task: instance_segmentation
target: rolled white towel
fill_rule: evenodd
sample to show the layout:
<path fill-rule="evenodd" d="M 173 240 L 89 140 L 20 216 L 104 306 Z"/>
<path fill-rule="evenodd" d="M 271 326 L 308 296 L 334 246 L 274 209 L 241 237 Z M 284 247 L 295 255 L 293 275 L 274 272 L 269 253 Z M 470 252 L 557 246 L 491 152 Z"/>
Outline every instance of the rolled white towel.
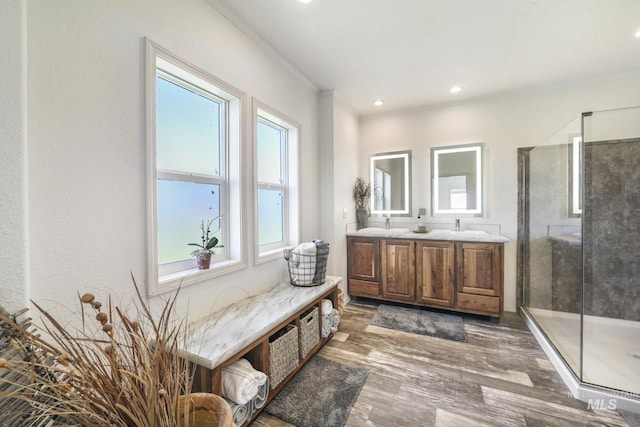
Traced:
<path fill-rule="evenodd" d="M 257 394 L 252 401 L 252 407 L 254 411 L 259 408 L 263 407 L 266 402 L 268 395 L 270 389 L 269 388 L 268 379 L 264 384 L 260 386 Z"/>
<path fill-rule="evenodd" d="M 327 299 L 323 299 L 321 302 L 321 312 L 324 316 L 324 314 L 329 314 L 331 310 L 332 308 L 333 310 L 333 304 L 331 300 Z"/>
<path fill-rule="evenodd" d="M 328 313 L 322 315 L 321 328 L 321 336 L 322 338 L 326 338 L 331 332 L 331 320 L 330 313 Z"/>
<path fill-rule="evenodd" d="M 331 324 L 330 328 L 331 332 L 335 332 L 338 330 L 338 326 L 340 321 L 340 316 L 338 310 L 334 309 L 331 310 L 330 317 Z"/>
<path fill-rule="evenodd" d="M 315 275 L 316 259 L 316 245 L 312 242 L 307 242 L 299 245 L 294 249 L 292 251 L 290 261 L 294 267 L 290 270 L 292 283 L 300 285 L 308 285 L 312 283 Z"/>
<path fill-rule="evenodd" d="M 253 368 L 248 360 L 244 359 L 240 359 L 227 367 L 222 369 L 222 396 L 231 400 L 238 404 L 243 405 L 253 399 L 258 393 L 260 386 L 266 383 L 267 375 L 262 372 L 258 371 Z"/>
<path fill-rule="evenodd" d="M 233 419 L 234 424 L 238 426 L 242 425 L 249 419 L 253 412 L 253 409 L 249 403 L 245 404 L 239 404 L 229 399 L 225 399 L 231 408 Z"/>

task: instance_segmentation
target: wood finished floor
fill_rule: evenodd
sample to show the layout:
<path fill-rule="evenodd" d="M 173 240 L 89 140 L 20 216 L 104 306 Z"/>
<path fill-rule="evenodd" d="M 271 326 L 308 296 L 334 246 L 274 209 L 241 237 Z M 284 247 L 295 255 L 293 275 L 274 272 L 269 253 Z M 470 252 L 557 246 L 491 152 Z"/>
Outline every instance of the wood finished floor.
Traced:
<path fill-rule="evenodd" d="M 369 376 L 353 407 L 345 427 L 371 426 L 382 427 L 476 427 L 621 426 L 640 426 L 640 417 L 634 414 L 625 414 L 626 420 L 616 411 L 588 409 L 586 404 L 571 397 L 565 385 L 519 316 L 514 313 L 506 313 L 498 325 L 482 317 L 463 315 L 468 342 L 464 343 L 395 331 L 368 325 L 379 304 L 360 300 L 347 304 L 338 332 L 331 341 L 319 354 L 342 363 L 369 369 Z M 286 423 L 263 412 L 251 426 L 255 427 L 292 427 Z"/>

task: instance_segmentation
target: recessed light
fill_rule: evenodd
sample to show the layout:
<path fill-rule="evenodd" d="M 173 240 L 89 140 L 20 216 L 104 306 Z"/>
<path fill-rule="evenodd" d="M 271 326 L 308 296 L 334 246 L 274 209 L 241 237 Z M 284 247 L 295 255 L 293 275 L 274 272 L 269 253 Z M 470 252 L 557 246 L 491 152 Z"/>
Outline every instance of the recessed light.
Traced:
<path fill-rule="evenodd" d="M 312 0 L 299 0 L 299 2 L 304 3 L 308 3 Z"/>
<path fill-rule="evenodd" d="M 458 86 L 453 86 L 452 88 L 451 86 L 450 93 L 453 93 L 451 94 L 456 93 L 457 93 L 461 91 L 461 88 Z"/>
<path fill-rule="evenodd" d="M 635 37 L 640 38 L 640 30 L 635 33 Z"/>
<path fill-rule="evenodd" d="M 384 100 L 377 100 L 375 101 L 374 101 L 373 105 L 376 106 L 380 106 L 384 104 Z"/>

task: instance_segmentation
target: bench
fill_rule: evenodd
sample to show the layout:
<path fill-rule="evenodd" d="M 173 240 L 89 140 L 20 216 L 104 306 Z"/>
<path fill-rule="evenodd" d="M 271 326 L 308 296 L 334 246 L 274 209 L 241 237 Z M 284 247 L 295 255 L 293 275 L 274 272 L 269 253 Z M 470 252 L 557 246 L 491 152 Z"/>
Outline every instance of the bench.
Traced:
<path fill-rule="evenodd" d="M 327 276 L 324 284 L 311 287 L 297 287 L 285 282 L 280 283 L 267 292 L 239 301 L 196 321 L 190 325 L 191 338 L 189 343 L 183 350 L 183 355 L 197 365 L 192 391 L 197 392 L 210 392 L 221 395 L 222 369 L 243 357 L 250 361 L 254 368 L 267 374 L 272 382 L 267 401 L 263 407 L 256 410 L 245 424 L 250 424 L 258 415 L 262 409 L 286 384 L 304 364 L 332 338 L 332 334 L 323 338 L 321 334 L 322 313 L 321 302 L 324 298 L 331 300 L 335 308 L 338 304 L 338 286 L 343 280 L 339 277 Z M 300 340 L 291 352 L 295 352 L 296 361 L 288 374 L 276 378 L 278 384 L 273 384 L 273 375 L 276 367 L 270 366 L 270 349 L 275 348 L 275 340 L 285 331 L 296 329 L 300 338 L 300 332 L 305 330 L 305 320 L 314 311 L 318 316 L 318 343 L 300 353 Z"/>

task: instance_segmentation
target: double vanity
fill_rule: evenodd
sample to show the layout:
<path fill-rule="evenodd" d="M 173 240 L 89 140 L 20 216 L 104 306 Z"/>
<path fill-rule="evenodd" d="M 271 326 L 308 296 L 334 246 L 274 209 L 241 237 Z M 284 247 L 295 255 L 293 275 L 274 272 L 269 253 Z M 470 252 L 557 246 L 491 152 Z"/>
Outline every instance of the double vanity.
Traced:
<path fill-rule="evenodd" d="M 442 229 L 436 229 L 423 233 L 416 233 L 407 228 L 383 228 L 371 227 L 347 233 L 348 257 L 348 292 L 353 297 L 364 297 L 489 316 L 497 320 L 502 316 L 504 280 L 503 274 L 504 254 L 504 243 L 508 242 L 507 237 L 478 230 L 457 231 Z"/>

